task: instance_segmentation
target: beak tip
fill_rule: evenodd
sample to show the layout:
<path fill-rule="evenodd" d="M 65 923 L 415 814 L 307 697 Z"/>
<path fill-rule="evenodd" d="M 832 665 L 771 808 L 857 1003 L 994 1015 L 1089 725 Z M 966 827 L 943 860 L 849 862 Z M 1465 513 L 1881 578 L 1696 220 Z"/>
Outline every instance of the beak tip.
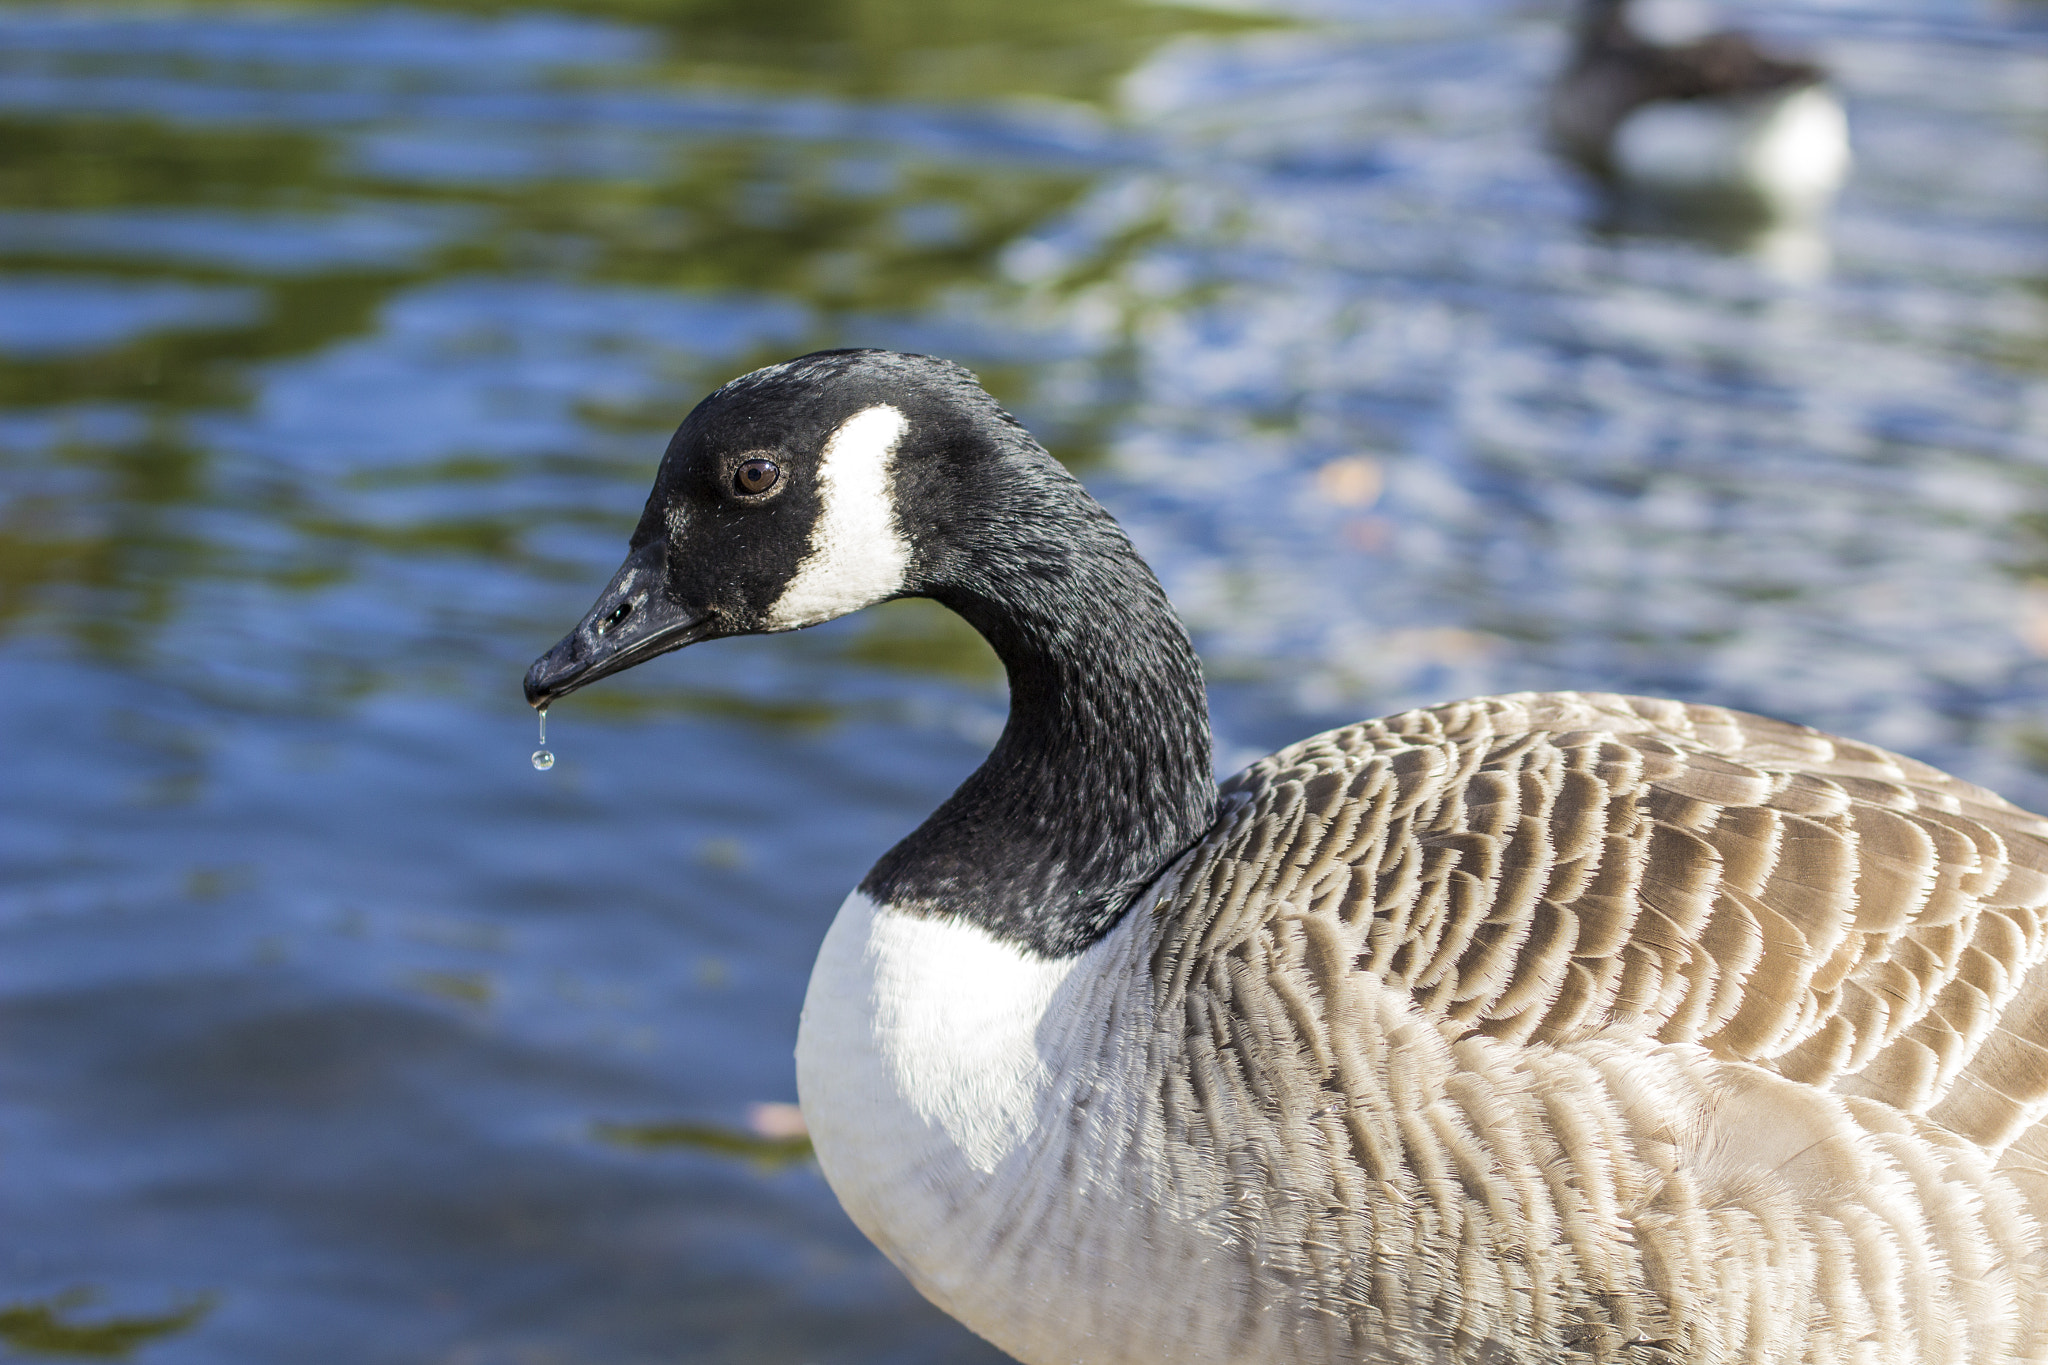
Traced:
<path fill-rule="evenodd" d="M 533 669 L 529 669 L 523 681 L 523 691 L 526 702 L 531 707 L 538 708 L 544 705 L 551 699 L 545 687 L 537 678 L 538 664 Z"/>
<path fill-rule="evenodd" d="M 570 648 L 574 635 L 566 638 L 533 662 L 523 678 L 523 692 L 528 705 L 537 709 L 544 707 L 568 689 L 563 686 L 584 670 Z"/>

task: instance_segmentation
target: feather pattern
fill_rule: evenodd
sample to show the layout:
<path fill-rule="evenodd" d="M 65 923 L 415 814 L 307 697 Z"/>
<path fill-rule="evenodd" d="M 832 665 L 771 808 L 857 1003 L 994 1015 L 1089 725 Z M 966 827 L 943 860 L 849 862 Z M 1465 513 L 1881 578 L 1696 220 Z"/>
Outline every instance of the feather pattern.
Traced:
<path fill-rule="evenodd" d="M 2048 1356 L 2048 1281 L 2041 1256 L 2048 1052 L 2041 1048 L 2048 889 L 2048 822 L 1921 763 L 1808 729 L 1708 706 L 1593 694 L 1527 694 L 1457 703 L 1336 730 L 1280 751 L 1224 785 L 1225 814 L 1151 912 L 1150 1007 L 1163 1039 L 1148 1066 L 1163 1199 L 1183 1209 L 1225 1207 L 1244 1278 L 1267 1288 L 1232 1359 L 1487 1359 L 2004 1361 Z"/>

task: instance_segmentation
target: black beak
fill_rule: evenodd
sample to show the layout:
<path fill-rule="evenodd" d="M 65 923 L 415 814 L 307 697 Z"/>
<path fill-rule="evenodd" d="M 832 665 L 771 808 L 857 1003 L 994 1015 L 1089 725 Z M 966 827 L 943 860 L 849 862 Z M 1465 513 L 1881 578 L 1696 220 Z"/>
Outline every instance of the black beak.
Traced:
<path fill-rule="evenodd" d="M 631 553 L 581 623 L 529 667 L 524 680 L 525 696 L 530 706 L 543 708 L 556 699 L 599 679 L 715 634 L 710 613 L 688 611 L 665 596 L 667 543 L 657 538 Z"/>

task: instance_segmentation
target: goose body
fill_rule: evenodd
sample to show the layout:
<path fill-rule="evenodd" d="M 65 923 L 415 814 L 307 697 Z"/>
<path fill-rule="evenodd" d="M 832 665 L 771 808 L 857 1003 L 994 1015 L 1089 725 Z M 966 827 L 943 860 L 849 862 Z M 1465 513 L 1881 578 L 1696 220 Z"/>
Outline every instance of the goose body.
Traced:
<path fill-rule="evenodd" d="M 1716 32 L 1677 42 L 1656 42 L 1635 30 L 1624 0 L 1588 0 L 1582 9 L 1573 56 L 1551 92 L 1549 120 L 1553 141 L 1571 158 L 1603 179 L 1665 195 L 1746 197 L 1775 212 L 1800 214 L 1824 205 L 1841 188 L 1851 164 L 1847 116 L 1819 67 L 1772 56 L 1740 32 Z"/>
<path fill-rule="evenodd" d="M 1011 673 L 1012 718 L 989 761 L 851 893 L 825 937 L 803 1011 L 797 1081 L 823 1169 L 851 1216 L 931 1300 L 1028 1365 L 1521 1361 L 2048 1362 L 2048 822 L 1921 763 L 1813 730 L 1713 707 L 1600 694 L 1515 694 L 1419 710 L 1306 739 L 1214 787 L 1198 665 L 1162 593 L 1110 518 L 958 368 L 921 357 L 841 351 L 755 372 L 707 399 L 673 441 L 627 563 L 581 625 L 528 673 L 537 704 L 676 645 L 918 592 L 954 606 L 989 638 Z"/>

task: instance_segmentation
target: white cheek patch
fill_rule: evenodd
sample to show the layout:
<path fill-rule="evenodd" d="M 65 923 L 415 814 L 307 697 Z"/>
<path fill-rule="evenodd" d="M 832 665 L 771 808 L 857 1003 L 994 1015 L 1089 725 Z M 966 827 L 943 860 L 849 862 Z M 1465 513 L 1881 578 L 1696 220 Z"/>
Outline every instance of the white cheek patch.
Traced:
<path fill-rule="evenodd" d="M 910 547 L 896 529 L 890 495 L 889 465 L 907 422 L 900 410 L 882 404 L 863 410 L 846 420 L 826 443 L 818 471 L 820 509 L 808 552 L 786 589 L 765 615 L 769 629 L 789 629 L 823 622 L 884 600 L 903 588 Z"/>

